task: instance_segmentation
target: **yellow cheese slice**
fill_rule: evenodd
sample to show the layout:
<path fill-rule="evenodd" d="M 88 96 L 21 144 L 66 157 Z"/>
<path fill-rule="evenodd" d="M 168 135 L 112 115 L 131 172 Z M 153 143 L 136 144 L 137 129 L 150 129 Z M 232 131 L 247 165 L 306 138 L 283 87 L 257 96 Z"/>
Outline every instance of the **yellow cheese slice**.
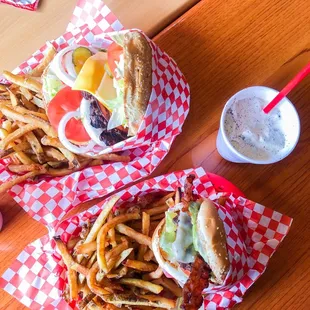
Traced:
<path fill-rule="evenodd" d="M 117 97 L 116 90 L 113 85 L 113 80 L 105 70 L 105 65 L 107 62 L 107 54 L 104 52 L 99 52 L 87 59 L 76 79 L 72 89 L 75 90 L 85 91 L 90 93 L 97 98 L 100 102 L 104 103 L 106 99 L 107 100 L 111 100 Z"/>

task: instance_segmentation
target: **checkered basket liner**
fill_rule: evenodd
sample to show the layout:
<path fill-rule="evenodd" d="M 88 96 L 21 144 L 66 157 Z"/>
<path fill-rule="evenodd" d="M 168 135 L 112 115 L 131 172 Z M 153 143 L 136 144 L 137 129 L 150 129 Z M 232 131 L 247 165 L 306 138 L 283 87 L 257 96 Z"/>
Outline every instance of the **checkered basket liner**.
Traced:
<path fill-rule="evenodd" d="M 0 0 L 0 5 L 1 3 L 6 4 L 8 4 L 18 8 L 27 9 L 25 10 L 35 11 L 37 8 L 40 0 L 26 0 L 28 1 L 22 0 Z"/>
<path fill-rule="evenodd" d="M 123 202 L 132 200 L 133 196 L 137 196 L 152 192 L 165 192 L 174 191 L 178 186 L 182 187 L 187 174 L 195 174 L 194 187 L 195 193 L 203 197 L 208 197 L 214 201 L 218 209 L 219 214 L 224 223 L 226 234 L 231 268 L 223 286 L 215 286 L 207 288 L 204 292 L 204 309 L 228 309 L 241 302 L 246 291 L 264 272 L 271 257 L 289 231 L 292 219 L 288 217 L 242 197 L 236 197 L 229 193 L 217 193 L 206 172 L 201 167 L 172 173 L 147 180 L 120 191 L 117 195 L 121 197 L 119 204 Z M 61 236 L 64 242 L 68 241 L 70 237 L 78 235 L 81 229 L 81 225 L 89 219 L 95 218 L 105 205 L 106 199 L 87 210 L 60 223 L 54 232 L 30 244 L 18 257 L 9 269 L 5 272 L 0 280 L 1 287 L 31 309 L 75 309 L 75 303 L 69 305 L 62 299 L 61 294 L 66 284 L 65 268 L 59 254 L 55 250 L 54 240 L 50 241 L 53 234 Z M 218 197 L 227 197 L 225 205 L 218 205 Z"/>
<path fill-rule="evenodd" d="M 61 178 L 40 178 L 37 183 L 31 182 L 13 187 L 9 192 L 16 201 L 36 220 L 41 222 L 45 225 L 55 226 L 64 215 L 73 207 L 80 203 L 97 197 L 101 197 L 124 186 L 149 175 L 160 163 L 168 152 L 175 138 L 181 131 L 182 126 L 189 111 L 189 86 L 176 64 L 168 55 L 160 50 L 152 41 L 147 38 L 152 48 L 152 91 L 149 104 L 142 124 L 136 137 L 131 138 L 103 150 L 96 150 L 99 154 L 120 151 L 124 154 L 129 154 L 132 160 L 128 163 L 109 163 L 96 167 L 91 167 Z M 109 35 L 110 32 L 123 30 L 121 24 L 101 0 L 79 0 L 65 34 L 51 42 L 57 49 L 62 49 L 73 43 L 96 46 L 105 48 L 112 42 Z M 32 70 L 44 56 L 47 46 L 46 44 L 13 72 L 18 73 L 26 73 Z M 0 161 L 0 182 L 6 182 L 15 176 L 5 169 L 6 161 Z"/>

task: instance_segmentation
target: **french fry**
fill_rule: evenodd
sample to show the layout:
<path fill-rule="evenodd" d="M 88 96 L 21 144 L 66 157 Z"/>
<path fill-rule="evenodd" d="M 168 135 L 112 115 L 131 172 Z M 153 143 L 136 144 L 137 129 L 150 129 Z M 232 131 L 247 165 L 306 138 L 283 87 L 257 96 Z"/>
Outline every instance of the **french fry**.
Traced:
<path fill-rule="evenodd" d="M 45 162 L 44 153 L 43 149 L 40 143 L 36 137 L 33 132 L 28 132 L 25 136 L 26 139 L 30 145 L 32 149 L 37 156 L 39 163 L 41 163 L 41 164 Z"/>
<path fill-rule="evenodd" d="M 151 282 L 138 279 L 130 278 L 121 278 L 119 282 L 126 285 L 133 286 L 148 290 L 149 291 L 155 294 L 159 294 L 163 289 L 163 287 L 159 285 L 155 284 L 154 284 Z"/>
<path fill-rule="evenodd" d="M 96 282 L 96 275 L 99 270 L 99 267 L 98 262 L 95 262 L 89 271 L 86 277 L 87 281 L 87 284 L 90 289 L 94 294 L 102 296 L 103 295 L 108 295 L 112 294 L 107 290 L 99 286 Z"/>
<path fill-rule="evenodd" d="M 153 281 L 152 282 L 152 283 L 160 285 L 166 288 L 170 291 L 176 296 L 178 297 L 182 297 L 182 289 L 172 280 L 165 277 L 162 277 L 157 279 Z"/>
<path fill-rule="evenodd" d="M 142 306 L 154 307 L 158 308 L 158 307 L 166 309 L 173 309 L 176 307 L 176 303 L 174 300 L 162 297 L 155 295 L 136 295 L 134 299 L 132 295 L 112 294 L 114 295 L 102 296 L 102 297 L 104 301 L 110 304 L 114 304 L 118 306 L 121 305 L 125 305 L 132 306 L 138 309 Z"/>
<path fill-rule="evenodd" d="M 144 260 L 147 261 L 151 261 L 153 259 L 154 255 L 152 250 L 150 249 L 145 253 L 144 258 Z"/>
<path fill-rule="evenodd" d="M 57 133 L 56 132 L 48 122 L 36 116 L 28 114 L 22 114 L 6 106 L 7 105 L 0 104 L 0 108 L 3 114 L 10 119 L 12 119 L 16 121 L 18 121 L 34 126 L 34 128 L 32 129 L 41 128 L 48 136 L 53 137 L 57 137 Z"/>
<path fill-rule="evenodd" d="M 171 309 L 175 308 L 176 304 L 176 301 L 174 300 L 159 296 L 155 295 L 137 295 L 140 297 L 148 300 L 149 301 L 154 302 L 158 302 L 158 306 L 163 308 L 170 309 Z"/>
<path fill-rule="evenodd" d="M 166 205 L 162 205 L 154 207 L 153 208 L 144 210 L 144 212 L 145 212 L 150 215 L 150 216 L 164 213 L 168 210 L 168 206 L 165 204 Z"/>
<path fill-rule="evenodd" d="M 119 259 L 116 262 L 114 268 L 115 268 L 119 267 L 122 262 L 133 252 L 133 248 L 129 248 L 125 250 L 120 254 L 120 255 Z"/>
<path fill-rule="evenodd" d="M 0 158 L 3 158 L 15 152 L 23 151 L 28 149 L 30 146 L 28 142 L 26 141 L 25 141 L 6 149 L 8 150 L 0 150 Z"/>
<path fill-rule="evenodd" d="M 108 222 L 102 226 L 98 234 L 97 241 L 97 260 L 101 270 L 104 272 L 107 272 L 107 265 L 105 255 L 105 246 L 106 236 L 108 232 L 111 228 L 115 227 L 115 225 L 128 221 L 141 218 L 140 217 L 140 215 L 135 213 L 136 214 L 127 214 L 118 216 L 114 218 L 109 222 Z"/>
<path fill-rule="evenodd" d="M 77 300 L 78 296 L 78 290 L 77 277 L 77 273 L 75 270 L 71 269 L 69 269 L 68 272 L 68 276 L 69 292 L 71 301 L 76 300 Z"/>
<path fill-rule="evenodd" d="M 38 94 L 35 96 L 33 96 L 32 101 L 32 103 L 36 105 L 39 108 L 44 110 L 46 108 L 43 100 L 42 99 L 37 97 L 38 95 Z"/>
<path fill-rule="evenodd" d="M 157 265 L 153 263 L 143 262 L 137 260 L 133 260 L 127 259 L 124 263 L 123 261 L 123 265 L 133 269 L 145 272 L 151 272 L 156 270 L 157 269 Z"/>
<path fill-rule="evenodd" d="M 172 198 L 170 198 L 166 200 L 166 203 L 169 208 L 174 206 L 175 204 L 174 199 Z"/>
<path fill-rule="evenodd" d="M 150 228 L 150 215 L 144 212 L 142 214 L 142 234 L 149 236 Z M 147 245 L 140 245 L 138 253 L 138 260 L 142 261 L 143 259 L 143 257 L 147 250 Z"/>
<path fill-rule="evenodd" d="M 27 100 L 24 96 L 21 96 L 21 100 L 20 100 L 23 105 L 28 111 L 32 111 L 36 112 L 37 110 L 36 104 L 35 106 L 32 102 L 31 102 Z"/>
<path fill-rule="evenodd" d="M 107 278 L 111 279 L 115 278 L 118 279 L 123 277 L 127 274 L 128 270 L 129 269 L 125 266 L 122 266 L 122 267 L 116 270 L 114 270 L 114 273 L 110 273 L 106 275 L 107 277 Z M 132 251 L 132 248 L 131 249 Z"/>
<path fill-rule="evenodd" d="M 119 224 L 116 226 L 116 230 L 122 234 L 123 234 L 138 242 L 139 244 L 143 244 L 149 246 L 147 247 L 151 247 L 151 238 L 143 234 L 139 233 L 133 229 L 123 224 Z M 139 217 L 139 214 L 135 213 L 132 214 L 133 215 L 138 215 Z M 128 214 L 128 215 L 132 215 L 130 214 Z"/>
<path fill-rule="evenodd" d="M 0 143 L 0 149 L 4 150 L 10 143 L 18 139 L 27 133 L 37 128 L 38 128 L 36 124 L 28 124 L 16 130 L 5 137 Z"/>
<path fill-rule="evenodd" d="M 42 173 L 45 173 L 46 169 L 45 167 L 39 164 L 35 164 L 15 165 L 11 164 L 7 166 L 7 169 L 14 173 L 18 174 L 27 172 L 36 171 L 42 171 Z"/>
<path fill-rule="evenodd" d="M 13 154 L 19 161 L 21 163 L 25 165 L 30 165 L 35 163 L 25 154 L 25 153 L 21 151 L 17 151 L 17 152 Z M 15 143 L 13 143 L 13 142 L 8 145 L 10 146 Z M 15 149 L 15 146 L 12 147 Z"/>
<path fill-rule="evenodd" d="M 14 179 L 1 184 L 0 187 L 0 193 L 6 192 L 6 191 L 10 189 L 15 185 L 23 182 L 38 175 L 43 174 L 43 171 L 37 170 L 26 173 L 25 175 L 19 176 L 15 178 Z"/>
<path fill-rule="evenodd" d="M 7 91 L 7 85 L 1 84 L 0 85 L 0 92 L 4 92 Z"/>
<path fill-rule="evenodd" d="M 165 213 L 160 213 L 162 214 L 158 214 L 151 217 L 152 221 L 157 221 L 163 219 L 165 217 Z"/>
<path fill-rule="evenodd" d="M 163 271 L 161 267 L 159 265 L 156 270 L 150 273 L 143 276 L 143 279 L 146 280 L 152 280 L 161 278 L 163 274 Z"/>
<path fill-rule="evenodd" d="M 77 168 L 81 165 L 80 164 L 75 154 L 74 154 L 65 148 L 64 147 L 61 143 L 58 138 L 53 138 L 48 136 L 44 136 L 41 140 L 41 143 L 46 146 L 50 146 L 58 148 L 64 156 L 68 159 L 69 163 L 71 163 L 73 167 Z"/>
<path fill-rule="evenodd" d="M 20 87 L 19 89 L 19 93 L 25 97 L 29 102 L 33 97 L 32 93 L 27 89 L 23 87 Z"/>
<path fill-rule="evenodd" d="M 81 244 L 76 247 L 76 253 L 79 254 L 85 254 L 89 255 L 93 253 L 97 249 L 97 245 L 96 241 L 93 241 L 89 243 L 83 243 Z"/>
<path fill-rule="evenodd" d="M 112 209 L 116 203 L 119 199 L 119 197 L 115 195 L 109 199 L 107 203 L 105 203 L 100 214 L 97 218 L 92 227 L 89 233 L 84 242 L 85 243 L 91 242 L 95 240 L 100 229 L 103 225 L 108 217 L 109 214 Z"/>
<path fill-rule="evenodd" d="M 116 229 L 112 228 L 108 231 L 108 235 L 110 239 L 110 244 L 111 242 L 112 247 L 116 247 L 117 245 L 115 237 L 115 230 Z M 111 212 L 108 217 L 108 221 L 112 220 L 113 216 L 113 215 Z"/>
<path fill-rule="evenodd" d="M 47 49 L 46 54 L 40 63 L 34 68 L 30 74 L 32 76 L 37 77 L 41 77 L 45 69 L 53 59 L 57 52 L 56 50 L 50 42 L 49 45 Z"/>
<path fill-rule="evenodd" d="M 42 89 L 42 84 L 38 81 L 30 76 L 16 75 L 8 71 L 4 71 L 3 74 L 6 79 L 11 82 L 15 84 L 26 88 L 35 92 L 40 93 Z"/>
<path fill-rule="evenodd" d="M 19 101 L 15 93 L 8 88 L 7 90 L 9 93 L 10 98 L 11 102 L 11 103 L 13 107 L 18 105 L 18 101 Z"/>
<path fill-rule="evenodd" d="M 38 117 L 46 121 L 48 121 L 48 118 L 46 114 L 44 113 L 33 111 L 27 109 L 21 106 L 16 106 L 11 108 L 13 109 L 13 110 L 19 113 L 24 114 L 30 114 L 34 116 Z"/>
<path fill-rule="evenodd" d="M 78 235 L 77 237 L 71 237 L 68 242 L 67 245 L 68 250 L 69 250 L 73 249 L 76 245 L 81 239 Z"/>
<path fill-rule="evenodd" d="M 161 205 L 165 204 L 167 199 L 172 198 L 175 194 L 175 192 L 170 192 L 172 193 L 169 193 L 166 195 L 162 197 L 158 200 L 152 203 L 151 205 L 152 209 L 154 207 L 162 206 Z"/>
<path fill-rule="evenodd" d="M 60 161 L 64 161 L 66 159 L 64 155 L 58 150 L 52 147 L 44 146 L 43 145 L 43 150 L 45 154 L 49 157 L 54 158 L 56 160 Z"/>
<path fill-rule="evenodd" d="M 129 162 L 131 157 L 123 155 L 119 155 L 115 153 L 111 153 L 109 154 L 104 154 L 96 156 L 91 156 L 91 157 L 86 154 L 82 154 L 81 156 L 83 157 L 101 160 L 107 161 L 122 162 Z"/>

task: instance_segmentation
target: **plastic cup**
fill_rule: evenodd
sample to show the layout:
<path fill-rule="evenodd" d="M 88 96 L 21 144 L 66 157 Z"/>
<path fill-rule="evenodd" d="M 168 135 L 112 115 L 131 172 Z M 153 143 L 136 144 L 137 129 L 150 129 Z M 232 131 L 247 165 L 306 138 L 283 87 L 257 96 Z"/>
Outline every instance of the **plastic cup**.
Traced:
<path fill-rule="evenodd" d="M 237 93 L 228 100 L 223 109 L 220 121 L 220 126 L 216 142 L 217 149 L 220 155 L 225 159 L 231 162 L 238 163 L 267 164 L 269 164 L 277 162 L 288 156 L 294 149 L 299 139 L 300 133 L 300 122 L 298 114 L 292 102 L 286 97 L 278 104 L 278 107 L 281 111 L 283 118 L 283 122 L 291 129 L 286 132 L 286 137 L 288 141 L 288 146 L 276 154 L 272 156 L 267 160 L 254 159 L 246 156 L 239 152 L 230 142 L 224 128 L 224 123 L 227 111 L 230 108 L 234 101 L 248 98 L 257 97 L 269 102 L 279 93 L 277 90 L 262 86 L 253 86 L 242 90 Z"/>

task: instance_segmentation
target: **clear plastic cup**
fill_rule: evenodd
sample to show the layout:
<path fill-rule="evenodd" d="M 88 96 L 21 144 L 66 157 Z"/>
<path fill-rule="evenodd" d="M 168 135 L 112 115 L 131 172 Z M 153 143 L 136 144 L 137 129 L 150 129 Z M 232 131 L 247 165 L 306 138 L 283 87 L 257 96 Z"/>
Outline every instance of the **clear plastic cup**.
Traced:
<path fill-rule="evenodd" d="M 269 102 L 280 92 L 271 88 L 260 86 L 254 86 L 242 90 L 237 93 L 227 101 L 222 112 L 216 144 L 219 154 L 225 159 L 232 162 L 237 163 L 269 164 L 277 162 L 288 156 L 294 149 L 299 139 L 300 133 L 300 122 L 298 114 L 292 102 L 286 97 L 276 106 L 280 109 L 283 116 L 284 121 L 290 128 L 286 137 L 288 140 L 288 147 L 284 148 L 281 152 L 272 156 L 267 160 L 254 159 L 246 156 L 238 151 L 230 142 L 224 128 L 224 124 L 227 112 L 233 103 L 235 101 L 250 98 L 257 97 Z"/>

